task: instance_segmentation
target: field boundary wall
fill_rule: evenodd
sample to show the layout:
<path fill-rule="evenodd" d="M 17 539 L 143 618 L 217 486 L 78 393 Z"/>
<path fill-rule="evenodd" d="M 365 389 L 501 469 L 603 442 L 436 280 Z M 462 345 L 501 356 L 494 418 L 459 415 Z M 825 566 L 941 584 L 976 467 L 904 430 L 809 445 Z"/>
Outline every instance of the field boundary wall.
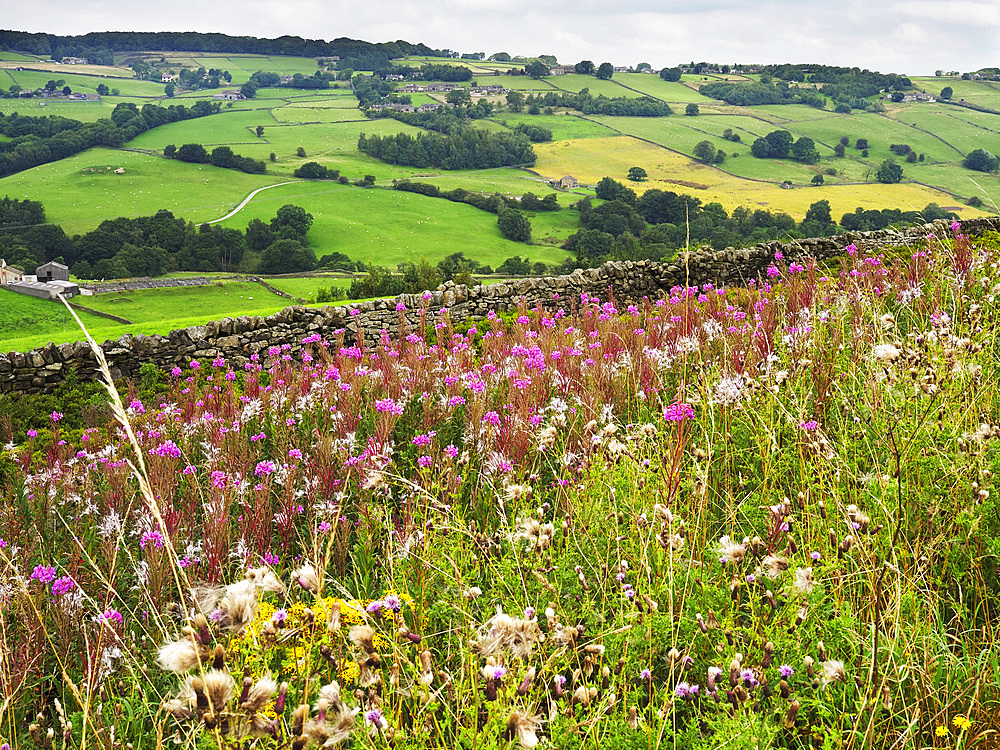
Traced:
<path fill-rule="evenodd" d="M 891 247 L 910 246 L 925 242 L 931 233 L 941 237 L 951 233 L 946 220 L 904 229 L 848 233 L 828 238 L 803 239 L 789 243 L 774 241 L 739 249 L 714 250 L 703 248 L 684 253 L 669 262 L 639 261 L 609 262 L 597 268 L 577 270 L 567 275 L 544 278 L 529 278 L 471 287 L 446 283 L 433 292 L 334 306 L 315 307 L 291 306 L 268 317 L 250 316 L 231 318 L 173 331 L 167 335 L 126 335 L 101 345 L 115 378 L 135 376 L 142 365 L 149 362 L 160 368 L 186 367 L 192 359 L 211 360 L 221 356 L 238 368 L 256 352 L 266 361 L 269 347 L 289 345 L 292 355 L 302 349 L 302 339 L 316 334 L 330 341 L 343 334 L 345 341 L 373 344 L 384 330 L 396 334 L 402 322 L 411 327 L 419 325 L 421 310 L 426 308 L 429 320 L 446 309 L 452 323 L 483 317 L 490 311 L 503 312 L 525 307 L 568 307 L 583 294 L 607 299 L 611 293 L 620 305 L 662 298 L 675 286 L 713 284 L 717 286 L 742 285 L 752 279 L 763 278 L 777 251 L 783 252 L 786 262 L 814 259 L 820 262 L 841 255 L 851 242 L 868 253 Z M 96 359 L 85 342 L 75 342 L 0 355 L 0 392 L 35 393 L 52 391 L 72 369 L 82 381 L 97 378 Z M 962 231 L 971 235 L 1000 230 L 1000 216 L 963 221 Z"/>

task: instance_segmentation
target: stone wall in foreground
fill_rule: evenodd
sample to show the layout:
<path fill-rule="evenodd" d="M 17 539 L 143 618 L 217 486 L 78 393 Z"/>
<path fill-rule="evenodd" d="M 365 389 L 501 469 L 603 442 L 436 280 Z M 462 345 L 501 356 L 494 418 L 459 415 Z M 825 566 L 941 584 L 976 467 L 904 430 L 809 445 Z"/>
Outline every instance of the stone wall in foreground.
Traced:
<path fill-rule="evenodd" d="M 330 339 L 343 329 L 349 342 L 361 336 L 370 344 L 385 330 L 396 332 L 399 322 L 398 302 L 405 306 L 408 323 L 417 324 L 420 309 L 426 304 L 432 314 L 446 307 L 453 322 L 485 316 L 489 310 L 508 311 L 523 303 L 529 307 L 567 305 L 584 293 L 606 299 L 610 291 L 622 305 L 663 295 L 676 285 L 739 285 L 764 275 L 778 249 L 788 261 L 812 258 L 823 260 L 841 254 L 847 244 L 854 243 L 866 251 L 924 241 L 931 231 L 941 237 L 950 231 L 947 222 L 942 221 L 898 231 L 890 230 L 797 241 L 793 243 L 769 242 L 742 249 L 699 249 L 668 263 L 647 261 L 607 263 L 596 269 L 578 270 L 565 276 L 525 279 L 469 288 L 448 283 L 432 293 L 426 301 L 419 295 L 403 295 L 399 298 L 320 308 L 290 307 L 268 317 L 252 316 L 233 318 L 173 331 L 167 336 L 126 335 L 101 345 L 116 377 L 134 376 L 142 364 L 149 362 L 163 369 L 186 365 L 191 358 L 210 359 L 221 356 L 239 367 L 252 353 L 289 343 L 293 352 L 300 348 L 302 339 L 314 333 Z M 96 378 L 96 360 L 86 343 L 69 343 L 0 355 L 0 392 L 43 392 L 56 387 L 70 370 L 75 370 L 82 381 Z M 990 230 L 1000 231 L 1000 216 L 964 221 L 962 231 L 974 235 Z"/>

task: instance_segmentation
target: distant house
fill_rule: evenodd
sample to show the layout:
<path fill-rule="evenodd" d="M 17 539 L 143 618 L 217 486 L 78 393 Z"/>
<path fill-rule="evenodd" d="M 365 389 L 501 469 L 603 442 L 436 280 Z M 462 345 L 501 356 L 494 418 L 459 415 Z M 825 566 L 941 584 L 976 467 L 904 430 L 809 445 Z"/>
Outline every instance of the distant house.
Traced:
<path fill-rule="evenodd" d="M 62 62 L 63 64 L 80 65 L 87 64 L 88 60 L 86 58 L 74 57 L 63 57 Z"/>
<path fill-rule="evenodd" d="M 618 73 L 625 73 L 630 72 L 631 68 L 628 66 L 613 66 L 613 72 Z"/>
<path fill-rule="evenodd" d="M 237 90 L 226 90 L 213 95 L 213 100 L 223 100 L 236 101 L 241 100 L 245 97 Z"/>
<path fill-rule="evenodd" d="M 280 84 L 286 85 L 293 82 L 294 78 L 294 75 L 279 75 L 279 80 Z"/>
<path fill-rule="evenodd" d="M 440 102 L 428 102 L 421 105 L 415 110 L 420 113 L 438 110 L 443 106 Z"/>
<path fill-rule="evenodd" d="M 23 271 L 13 266 L 8 266 L 3 259 L 0 259 L 0 286 L 4 286 L 12 282 L 21 280 L 23 275 Z"/>
<path fill-rule="evenodd" d="M 170 75 L 169 73 L 165 73 L 161 75 L 161 82 L 165 83 L 169 83 L 177 78 L 177 76 Z"/>
<path fill-rule="evenodd" d="M 69 281 L 69 268 L 65 265 L 54 261 L 38 266 L 36 273 L 36 277 L 39 282 L 62 281 Z"/>
<path fill-rule="evenodd" d="M 404 80 L 404 76 L 399 74 L 390 74 L 385 76 L 385 80 L 391 82 L 400 81 Z"/>
<path fill-rule="evenodd" d="M 422 92 L 428 90 L 424 86 L 417 84 L 408 84 L 397 90 L 406 93 L 413 93 Z"/>
<path fill-rule="evenodd" d="M 566 190 L 571 189 L 576 189 L 579 185 L 578 180 L 574 177 L 570 175 L 566 175 L 560 179 L 555 183 L 558 188 Z"/>
<path fill-rule="evenodd" d="M 575 72 L 574 66 L 562 65 L 564 66 L 554 66 L 549 69 L 549 73 L 554 76 L 571 74 Z"/>

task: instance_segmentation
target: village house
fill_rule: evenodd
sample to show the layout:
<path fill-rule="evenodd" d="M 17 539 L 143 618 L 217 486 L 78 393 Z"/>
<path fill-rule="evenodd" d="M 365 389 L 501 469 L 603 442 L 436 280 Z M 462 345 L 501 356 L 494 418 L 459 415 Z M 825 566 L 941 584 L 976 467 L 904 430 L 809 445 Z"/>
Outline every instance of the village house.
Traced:
<path fill-rule="evenodd" d="M 470 89 L 470 94 L 491 95 L 500 95 L 508 92 L 509 90 L 500 85 L 485 85 L 483 86 L 472 86 Z"/>
<path fill-rule="evenodd" d="M 74 57 L 62 57 L 62 64 L 77 65 L 83 65 L 88 63 L 87 58 Z"/>
<path fill-rule="evenodd" d="M 385 80 L 391 82 L 395 82 L 404 80 L 404 76 L 399 74 L 390 74 L 385 76 Z"/>
<path fill-rule="evenodd" d="M 429 83 L 424 89 L 424 91 L 431 92 L 449 92 L 462 87 L 458 84 L 452 83 Z"/>
<path fill-rule="evenodd" d="M 564 75 L 571 74 L 575 72 L 574 66 L 563 65 L 561 66 L 553 66 L 550 70 L 550 75 Z"/>
<path fill-rule="evenodd" d="M 613 66 L 613 72 L 618 73 L 625 73 L 630 72 L 631 68 L 628 66 Z"/>
<path fill-rule="evenodd" d="M 419 113 L 434 111 L 440 109 L 443 105 L 439 102 L 429 102 L 419 106 L 416 110 Z"/>
<path fill-rule="evenodd" d="M 245 97 L 237 90 L 226 90 L 213 95 L 213 100 L 223 100 L 236 101 L 241 100 Z"/>
<path fill-rule="evenodd" d="M 555 187 L 565 190 L 574 189 L 579 186 L 578 180 L 574 177 L 570 175 L 566 175 L 555 182 Z"/>
<path fill-rule="evenodd" d="M 12 282 L 21 280 L 23 276 L 23 271 L 16 267 L 7 265 L 3 259 L 0 259 L 0 286 L 5 286 Z"/>
<path fill-rule="evenodd" d="M 418 84 L 408 84 L 397 90 L 402 93 L 415 93 L 427 91 L 426 87 Z"/>

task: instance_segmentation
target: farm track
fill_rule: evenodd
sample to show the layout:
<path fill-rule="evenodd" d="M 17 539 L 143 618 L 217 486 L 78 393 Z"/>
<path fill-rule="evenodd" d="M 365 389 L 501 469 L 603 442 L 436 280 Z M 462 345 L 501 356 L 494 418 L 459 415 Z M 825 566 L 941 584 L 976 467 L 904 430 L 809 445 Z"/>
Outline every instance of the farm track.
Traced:
<path fill-rule="evenodd" d="M 237 214 L 241 210 L 258 194 L 262 191 L 281 186 L 303 182 L 303 180 L 292 180 L 262 187 L 254 190 L 244 198 L 242 202 L 226 215 L 222 217 L 205 223 L 210 224 L 218 223 L 226 220 Z"/>

